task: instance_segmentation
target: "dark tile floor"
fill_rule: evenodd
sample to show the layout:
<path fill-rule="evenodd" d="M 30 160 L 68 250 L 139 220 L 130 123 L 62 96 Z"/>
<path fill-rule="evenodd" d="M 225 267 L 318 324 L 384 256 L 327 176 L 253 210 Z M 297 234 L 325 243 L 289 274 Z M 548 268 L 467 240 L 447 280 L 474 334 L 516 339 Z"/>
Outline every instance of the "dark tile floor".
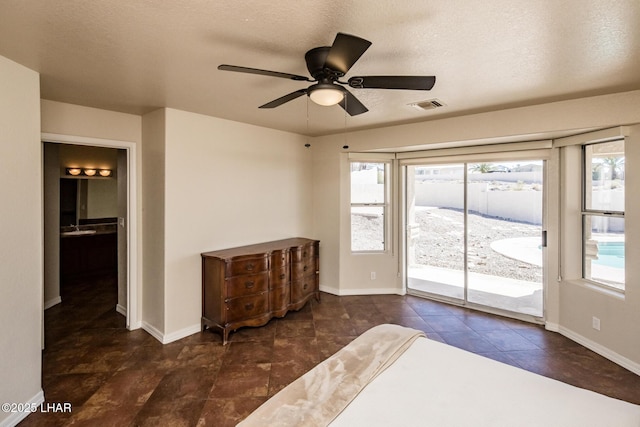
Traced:
<path fill-rule="evenodd" d="M 289 313 L 284 319 L 274 319 L 264 327 L 243 329 L 231 334 L 230 343 L 223 347 L 219 335 L 206 331 L 163 346 L 143 330 L 127 331 L 123 317 L 114 311 L 116 300 L 114 279 L 101 279 L 63 290 L 63 302 L 45 312 L 46 349 L 43 353 L 43 387 L 47 403 L 72 403 L 72 413 L 33 413 L 20 424 L 24 426 L 55 426 L 59 425 L 116 426 L 221 426 L 234 425 L 272 395 L 369 328 L 381 323 L 397 323 L 425 331 L 430 338 L 562 381 L 635 403 L 640 404 L 640 377 L 558 334 L 546 331 L 542 327 L 409 296 L 355 296 L 339 297 L 322 293 L 322 303 L 311 302 L 298 312 Z"/>

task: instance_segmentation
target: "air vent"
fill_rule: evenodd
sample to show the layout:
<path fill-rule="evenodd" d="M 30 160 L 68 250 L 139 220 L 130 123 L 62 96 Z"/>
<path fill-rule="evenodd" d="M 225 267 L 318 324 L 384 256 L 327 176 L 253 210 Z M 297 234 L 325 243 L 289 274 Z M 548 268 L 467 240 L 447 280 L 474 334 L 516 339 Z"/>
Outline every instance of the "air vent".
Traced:
<path fill-rule="evenodd" d="M 418 110 L 424 111 L 431 110 L 442 107 L 447 106 L 443 102 L 437 99 L 430 99 L 432 100 L 428 100 L 415 103 L 407 104 L 410 106 Z"/>

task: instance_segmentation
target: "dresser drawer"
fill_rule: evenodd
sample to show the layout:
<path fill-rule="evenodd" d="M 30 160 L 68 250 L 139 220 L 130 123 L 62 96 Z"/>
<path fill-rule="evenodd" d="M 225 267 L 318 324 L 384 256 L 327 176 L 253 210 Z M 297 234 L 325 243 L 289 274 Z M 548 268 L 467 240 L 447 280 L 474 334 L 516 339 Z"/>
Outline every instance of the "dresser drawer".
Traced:
<path fill-rule="evenodd" d="M 260 316 L 269 312 L 269 304 L 268 293 L 265 292 L 261 294 L 235 298 L 228 300 L 226 304 L 227 316 L 227 323 L 231 323 L 238 321 Z"/>
<path fill-rule="evenodd" d="M 289 268 L 288 264 L 283 266 L 279 266 L 273 267 L 270 273 L 270 282 L 269 289 L 278 288 L 287 285 L 289 281 Z"/>
<path fill-rule="evenodd" d="M 285 313 L 287 309 L 290 302 L 290 286 L 285 286 L 275 289 L 274 289 L 269 292 L 270 298 L 270 311 L 275 312 L 284 311 Z"/>
<path fill-rule="evenodd" d="M 232 276 L 264 272 L 268 270 L 268 258 L 266 255 L 262 256 L 253 256 L 236 257 L 226 262 L 226 277 Z"/>
<path fill-rule="evenodd" d="M 316 291 L 316 279 L 315 275 L 310 275 L 301 280 L 296 281 L 292 282 L 291 287 L 291 302 L 295 303 L 303 299 L 308 295 Z"/>
<path fill-rule="evenodd" d="M 251 274 L 233 277 L 226 280 L 226 294 L 227 298 L 231 298 L 260 293 L 266 291 L 268 288 L 268 271 L 256 274 Z"/>
<path fill-rule="evenodd" d="M 299 262 L 307 260 L 314 258 L 318 255 L 317 245 L 313 244 L 310 244 L 291 249 L 291 262 Z"/>
<path fill-rule="evenodd" d="M 280 250 L 272 252 L 271 257 L 271 266 L 272 270 L 275 267 L 280 267 L 288 265 L 289 259 L 289 250 Z"/>
<path fill-rule="evenodd" d="M 316 259 L 312 259 L 302 262 L 293 262 L 291 270 L 291 280 L 299 280 L 306 276 L 311 275 L 316 273 L 317 268 L 317 264 Z"/>

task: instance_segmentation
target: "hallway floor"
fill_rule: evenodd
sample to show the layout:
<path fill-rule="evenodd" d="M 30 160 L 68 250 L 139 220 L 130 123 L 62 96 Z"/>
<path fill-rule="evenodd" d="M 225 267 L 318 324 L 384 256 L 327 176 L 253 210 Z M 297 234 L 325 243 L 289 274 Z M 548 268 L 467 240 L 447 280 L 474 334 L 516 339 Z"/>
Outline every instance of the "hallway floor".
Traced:
<path fill-rule="evenodd" d="M 46 349 L 43 353 L 43 387 L 47 403 L 71 403 L 71 413 L 32 413 L 20 426 L 61 426 L 65 425 L 110 426 L 233 426 L 268 398 L 369 328 L 381 323 L 397 323 L 425 331 L 430 338 L 559 380 L 640 405 L 640 377 L 566 338 L 538 326 L 410 296 L 336 296 L 323 293 L 321 304 L 313 301 L 298 312 L 291 312 L 283 319 L 274 319 L 264 327 L 242 329 L 230 335 L 230 343 L 223 347 L 219 335 L 206 331 L 166 345 L 161 344 L 142 329 L 131 331 L 125 329 L 125 318 L 115 312 L 116 292 L 115 279 L 103 279 L 77 285 L 63 295 L 63 302 L 45 312 Z"/>

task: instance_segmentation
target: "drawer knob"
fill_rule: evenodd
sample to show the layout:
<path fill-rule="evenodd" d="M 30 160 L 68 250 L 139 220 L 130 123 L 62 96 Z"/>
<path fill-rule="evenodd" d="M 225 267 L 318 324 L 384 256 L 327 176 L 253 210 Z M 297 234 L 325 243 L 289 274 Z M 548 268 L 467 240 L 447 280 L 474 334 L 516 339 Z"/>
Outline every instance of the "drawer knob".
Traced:
<path fill-rule="evenodd" d="M 252 310 L 254 308 L 254 304 L 252 303 L 250 303 L 245 305 L 245 310 L 248 311 Z"/>
<path fill-rule="evenodd" d="M 308 286 L 308 285 L 306 282 L 303 286 L 303 290 L 306 290 Z"/>
<path fill-rule="evenodd" d="M 248 281 L 244 283 L 246 284 L 245 285 L 246 289 L 250 289 L 254 287 L 254 281 Z"/>
<path fill-rule="evenodd" d="M 285 279 L 285 277 L 286 277 L 284 273 L 280 275 L 280 279 L 283 280 L 281 279 Z"/>
<path fill-rule="evenodd" d="M 306 272 L 308 268 L 309 267 L 305 265 L 303 268 L 303 272 L 304 270 Z"/>
<path fill-rule="evenodd" d="M 246 265 L 246 270 L 250 271 L 254 269 L 254 264 L 252 263 L 250 263 Z"/>

